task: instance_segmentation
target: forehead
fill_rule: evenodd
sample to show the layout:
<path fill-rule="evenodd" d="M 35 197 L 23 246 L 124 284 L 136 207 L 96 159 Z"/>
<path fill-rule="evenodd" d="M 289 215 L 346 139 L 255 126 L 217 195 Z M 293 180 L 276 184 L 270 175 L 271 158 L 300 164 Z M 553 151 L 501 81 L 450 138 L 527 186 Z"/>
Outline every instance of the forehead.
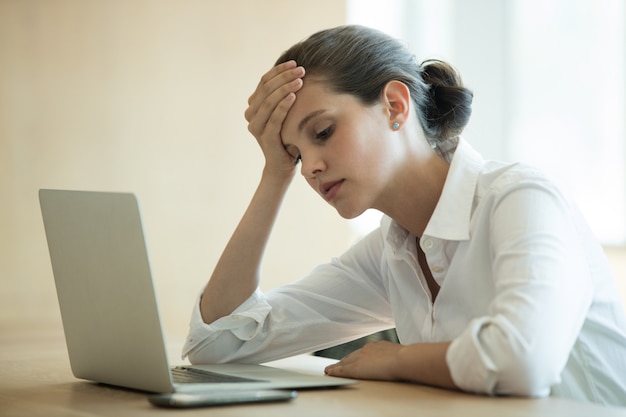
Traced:
<path fill-rule="evenodd" d="M 327 103 L 332 103 L 338 94 L 331 90 L 322 78 L 314 77 L 305 77 L 303 80 L 303 86 L 296 94 L 296 100 L 289 112 L 287 117 L 316 110 L 314 107 L 324 106 Z"/>
<path fill-rule="evenodd" d="M 302 88 L 296 94 L 296 99 L 293 105 L 289 111 L 283 123 L 282 131 L 283 139 L 285 143 L 299 134 L 299 127 L 303 120 L 313 113 L 321 115 L 335 114 L 339 111 L 345 110 L 357 99 L 348 94 L 340 94 L 335 92 L 329 88 L 322 78 L 312 77 L 305 77 Z"/>

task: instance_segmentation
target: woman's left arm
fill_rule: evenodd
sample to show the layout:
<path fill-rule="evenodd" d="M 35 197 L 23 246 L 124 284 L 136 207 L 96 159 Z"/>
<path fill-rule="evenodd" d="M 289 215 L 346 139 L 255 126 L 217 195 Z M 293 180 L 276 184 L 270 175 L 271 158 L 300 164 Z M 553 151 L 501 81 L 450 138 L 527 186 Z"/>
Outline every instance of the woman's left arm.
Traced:
<path fill-rule="evenodd" d="M 581 328 L 593 296 L 593 288 L 586 269 L 585 257 L 570 206 L 558 190 L 548 183 L 522 181 L 501 193 L 492 201 L 489 238 L 495 292 L 487 315 L 468 319 L 470 324 L 458 337 L 447 343 L 421 343 L 405 346 L 381 342 L 365 346 L 325 370 L 330 375 L 356 378 L 389 380 L 405 380 L 436 386 L 480 393 L 537 396 L 547 395 L 552 384 L 557 383 Z"/>
<path fill-rule="evenodd" d="M 552 386 L 558 384 L 583 325 L 594 297 L 594 284 L 589 260 L 592 256 L 586 250 L 585 241 L 594 237 L 584 233 L 580 214 L 555 185 L 539 176 L 532 176 L 514 181 L 510 180 L 491 186 L 498 189 L 487 198 L 490 226 L 488 235 L 490 255 L 489 260 L 494 290 L 486 315 L 473 318 L 463 332 L 452 341 L 447 353 L 447 362 L 454 381 L 461 390 L 494 395 L 510 395 L 539 397 L 549 395 Z"/>

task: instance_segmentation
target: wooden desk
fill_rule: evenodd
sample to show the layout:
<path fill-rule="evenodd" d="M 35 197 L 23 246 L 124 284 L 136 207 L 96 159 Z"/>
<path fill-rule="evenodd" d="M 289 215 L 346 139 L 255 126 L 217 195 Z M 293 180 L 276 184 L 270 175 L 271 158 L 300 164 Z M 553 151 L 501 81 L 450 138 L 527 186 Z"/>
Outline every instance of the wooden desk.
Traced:
<path fill-rule="evenodd" d="M 363 381 L 352 387 L 330 390 L 300 391 L 298 398 L 288 403 L 260 404 L 179 410 L 155 408 L 148 403 L 144 393 L 110 387 L 75 379 L 71 373 L 61 328 L 55 327 L 37 331 L 4 329 L 0 335 L 0 416 L 91 416 L 152 416 L 156 415 L 213 416 L 292 416 L 303 417 L 400 416 L 422 416 L 505 417 L 509 416 L 584 417 L 626 417 L 626 409 L 611 408 L 554 398 L 540 399 L 492 398 L 452 392 L 411 384 Z M 302 366 L 305 372 L 318 365 L 312 362 L 320 358 L 311 357 L 303 362 L 282 361 L 284 367 L 295 369 Z"/>

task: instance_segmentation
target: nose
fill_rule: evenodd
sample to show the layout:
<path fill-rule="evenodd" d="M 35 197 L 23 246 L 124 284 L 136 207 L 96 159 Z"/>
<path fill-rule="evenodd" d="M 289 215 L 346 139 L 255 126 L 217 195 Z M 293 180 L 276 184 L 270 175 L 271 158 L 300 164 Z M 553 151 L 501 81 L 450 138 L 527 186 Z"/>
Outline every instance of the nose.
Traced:
<path fill-rule="evenodd" d="M 315 176 L 324 171 L 326 167 L 324 162 L 318 153 L 312 152 L 314 153 L 308 153 L 306 156 L 302 155 L 301 164 L 301 175 L 307 179 L 315 178 Z"/>

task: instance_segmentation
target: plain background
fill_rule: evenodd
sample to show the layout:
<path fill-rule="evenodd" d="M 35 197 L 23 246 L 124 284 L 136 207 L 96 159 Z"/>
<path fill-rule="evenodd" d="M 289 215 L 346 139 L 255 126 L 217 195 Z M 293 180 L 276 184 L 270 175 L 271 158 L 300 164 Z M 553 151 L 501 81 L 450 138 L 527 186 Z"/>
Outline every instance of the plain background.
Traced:
<path fill-rule="evenodd" d="M 262 156 L 243 119 L 248 97 L 283 50 L 318 30 L 346 23 L 346 2 L 337 0 L 302 1 L 282 0 L 181 0 L 93 0 L 0 0 L 0 334 L 6 336 L 16 324 L 59 328 L 60 318 L 37 196 L 39 188 L 55 188 L 134 192 L 139 198 L 154 278 L 166 334 L 184 338 L 191 308 L 256 187 L 263 164 Z M 343 252 L 354 238 L 350 225 L 308 188 L 304 180 L 297 175 L 287 197 L 265 258 L 263 290 L 302 277 L 317 264 Z M 626 279 L 626 259 L 623 249 L 607 249 L 621 283 Z"/>
<path fill-rule="evenodd" d="M 156 288 L 167 333 L 185 335 L 193 301 L 205 283 L 255 189 L 263 166 L 263 159 L 242 115 L 259 79 L 285 49 L 316 31 L 345 23 L 345 3 L 334 0 L 308 2 L 239 0 L 222 1 L 124 0 L 90 1 L 0 0 L 0 256 L 0 333 L 18 318 L 24 323 L 59 325 L 60 317 L 37 195 L 39 188 L 79 189 L 134 192 L 139 198 Z M 315 265 L 343 251 L 349 243 L 348 225 L 297 176 L 287 197 L 264 263 L 265 289 L 304 275 Z"/>

